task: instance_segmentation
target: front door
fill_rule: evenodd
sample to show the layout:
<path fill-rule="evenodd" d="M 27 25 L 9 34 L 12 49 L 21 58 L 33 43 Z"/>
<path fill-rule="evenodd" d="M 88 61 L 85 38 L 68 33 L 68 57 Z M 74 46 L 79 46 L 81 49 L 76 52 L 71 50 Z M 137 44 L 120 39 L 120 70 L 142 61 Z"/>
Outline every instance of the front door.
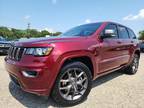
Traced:
<path fill-rule="evenodd" d="M 105 29 L 104 32 L 106 29 L 110 30 L 114 30 L 115 32 L 115 36 L 107 38 L 104 38 L 100 46 L 101 47 L 100 49 L 99 56 L 100 58 L 99 63 L 99 67 L 98 65 L 99 69 L 98 74 L 111 70 L 120 66 L 121 52 L 121 47 L 123 43 L 122 42 L 118 37 L 118 33 L 117 26 L 114 24 L 108 24 Z"/>

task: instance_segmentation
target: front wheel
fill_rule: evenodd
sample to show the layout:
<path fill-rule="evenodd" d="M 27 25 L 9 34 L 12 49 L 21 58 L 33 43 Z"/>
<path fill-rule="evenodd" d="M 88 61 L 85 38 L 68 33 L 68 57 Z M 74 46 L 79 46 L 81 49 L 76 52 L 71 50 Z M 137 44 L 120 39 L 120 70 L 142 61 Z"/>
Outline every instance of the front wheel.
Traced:
<path fill-rule="evenodd" d="M 138 69 L 139 63 L 139 56 L 136 54 L 135 54 L 133 59 L 130 65 L 123 70 L 128 74 L 132 74 L 131 75 L 136 73 Z"/>
<path fill-rule="evenodd" d="M 69 106 L 77 104 L 85 100 L 89 93 L 91 89 L 92 82 L 92 78 L 91 73 L 88 67 L 84 64 L 80 62 L 74 62 L 66 65 L 62 68 L 56 80 L 52 93 L 52 98 L 58 103 L 65 106 Z"/>

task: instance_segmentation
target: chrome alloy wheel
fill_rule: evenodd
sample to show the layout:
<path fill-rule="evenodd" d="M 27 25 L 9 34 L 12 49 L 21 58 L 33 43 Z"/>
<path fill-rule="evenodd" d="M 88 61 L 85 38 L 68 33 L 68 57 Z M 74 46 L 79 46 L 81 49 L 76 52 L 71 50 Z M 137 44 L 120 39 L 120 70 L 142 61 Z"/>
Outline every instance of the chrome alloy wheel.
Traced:
<path fill-rule="evenodd" d="M 65 72 L 64 73 L 60 79 L 59 86 L 59 91 L 61 96 L 66 100 L 76 100 L 82 97 L 86 90 L 88 86 L 88 78 L 85 72 L 83 71 L 79 68 L 71 68 L 69 69 Z"/>

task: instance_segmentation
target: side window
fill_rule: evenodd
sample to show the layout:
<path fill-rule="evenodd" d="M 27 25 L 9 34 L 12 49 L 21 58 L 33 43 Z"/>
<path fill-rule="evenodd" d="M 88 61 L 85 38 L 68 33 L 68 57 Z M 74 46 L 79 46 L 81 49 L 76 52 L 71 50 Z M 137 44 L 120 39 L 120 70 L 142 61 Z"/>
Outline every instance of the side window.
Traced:
<path fill-rule="evenodd" d="M 136 39 L 136 35 L 134 33 L 131 29 L 128 29 L 129 35 L 131 39 Z"/>
<path fill-rule="evenodd" d="M 118 28 L 119 38 L 124 39 L 129 39 L 129 37 L 128 32 L 126 28 L 122 26 L 118 26 Z"/>
<path fill-rule="evenodd" d="M 106 26 L 104 30 L 109 29 L 114 30 L 116 36 L 111 38 L 118 38 L 117 26 L 114 24 L 110 24 Z M 103 32 L 104 32 L 104 31 L 103 30 Z"/>

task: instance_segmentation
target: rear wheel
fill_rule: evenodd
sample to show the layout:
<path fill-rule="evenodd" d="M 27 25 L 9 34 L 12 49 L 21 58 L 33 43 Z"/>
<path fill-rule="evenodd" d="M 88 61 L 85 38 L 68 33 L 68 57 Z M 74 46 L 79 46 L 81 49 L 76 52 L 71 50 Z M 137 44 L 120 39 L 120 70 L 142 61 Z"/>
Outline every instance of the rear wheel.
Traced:
<path fill-rule="evenodd" d="M 139 64 L 139 56 L 136 54 L 135 54 L 133 59 L 130 65 L 123 70 L 128 74 L 135 74 L 137 72 Z"/>
<path fill-rule="evenodd" d="M 85 100 L 89 93 L 91 89 L 92 79 L 91 73 L 88 67 L 84 64 L 80 62 L 75 62 L 68 64 L 61 69 L 61 71 L 56 80 L 55 85 L 52 92 L 52 98 L 58 103 L 65 106 L 69 106 L 77 104 Z"/>

